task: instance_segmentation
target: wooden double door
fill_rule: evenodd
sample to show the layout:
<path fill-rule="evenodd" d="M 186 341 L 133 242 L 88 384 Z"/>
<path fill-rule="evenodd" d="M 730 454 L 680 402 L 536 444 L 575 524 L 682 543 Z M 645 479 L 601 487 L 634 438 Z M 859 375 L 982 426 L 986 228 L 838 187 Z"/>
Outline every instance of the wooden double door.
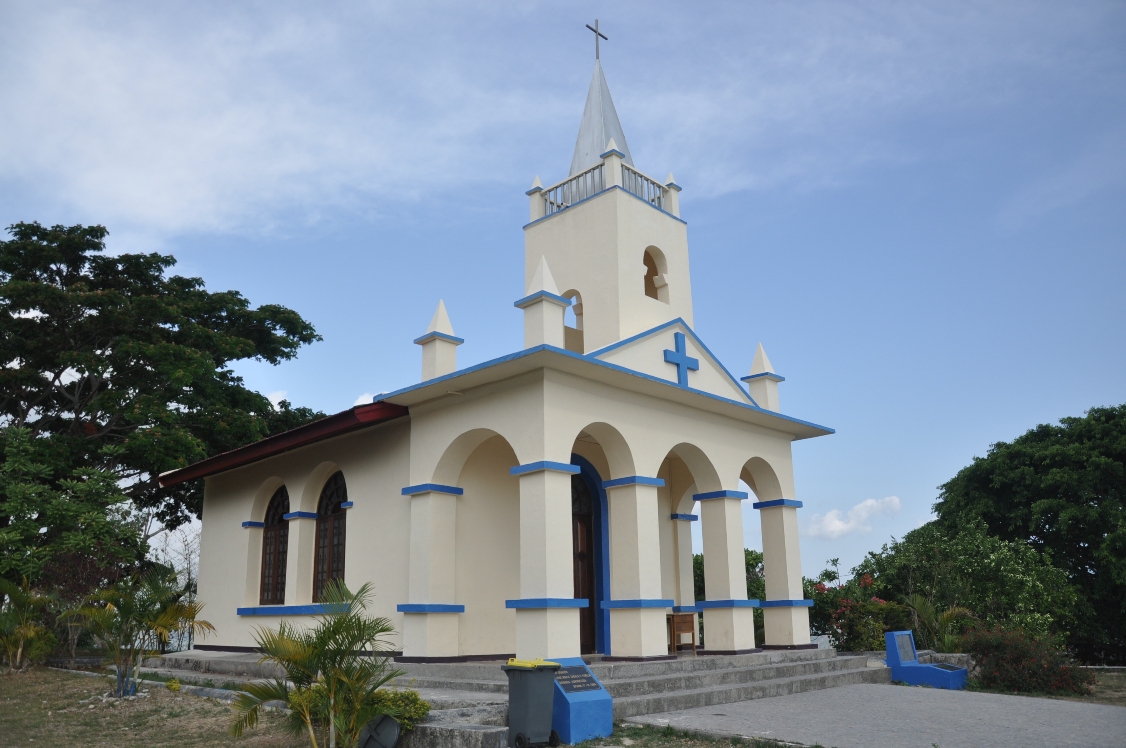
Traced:
<path fill-rule="evenodd" d="M 580 645 L 582 655 L 596 652 L 596 627 L 598 604 L 596 592 L 596 548 L 595 515 L 596 505 L 588 482 L 580 473 L 571 476 L 574 598 L 588 600 L 588 607 L 580 609 Z"/>

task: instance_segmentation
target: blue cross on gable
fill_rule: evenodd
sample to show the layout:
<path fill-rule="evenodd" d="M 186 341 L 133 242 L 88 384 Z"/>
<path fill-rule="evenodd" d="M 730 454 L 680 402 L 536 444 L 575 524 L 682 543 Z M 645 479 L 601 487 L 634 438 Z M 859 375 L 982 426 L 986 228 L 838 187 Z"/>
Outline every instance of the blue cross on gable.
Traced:
<path fill-rule="evenodd" d="M 686 356 L 686 339 L 684 334 L 680 332 L 674 333 L 675 350 L 664 350 L 664 361 L 677 366 L 677 379 L 679 386 L 688 387 L 688 371 L 696 371 L 700 368 L 698 359 Z"/>

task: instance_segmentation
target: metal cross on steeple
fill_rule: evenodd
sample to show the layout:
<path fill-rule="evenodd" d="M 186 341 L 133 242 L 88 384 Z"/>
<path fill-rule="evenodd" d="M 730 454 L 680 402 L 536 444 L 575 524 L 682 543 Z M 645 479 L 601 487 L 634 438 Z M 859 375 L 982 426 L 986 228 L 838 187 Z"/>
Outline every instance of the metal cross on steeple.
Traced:
<path fill-rule="evenodd" d="M 586 24 L 586 28 L 590 30 L 595 34 L 596 50 L 596 60 L 598 60 L 600 55 L 599 48 L 599 39 L 608 40 L 608 37 L 601 33 L 599 29 L 599 21 L 596 19 L 594 26 Z"/>

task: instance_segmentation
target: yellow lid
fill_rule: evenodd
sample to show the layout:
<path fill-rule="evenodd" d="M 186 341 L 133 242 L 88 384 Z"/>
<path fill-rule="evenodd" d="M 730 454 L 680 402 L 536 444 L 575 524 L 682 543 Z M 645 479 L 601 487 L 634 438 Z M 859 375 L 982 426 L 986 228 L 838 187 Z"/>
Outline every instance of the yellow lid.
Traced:
<path fill-rule="evenodd" d="M 507 666 L 527 668 L 531 669 L 541 667 L 560 667 L 560 664 L 556 662 L 546 661 L 542 658 L 538 658 L 534 660 L 519 660 L 515 658 L 510 658 L 507 663 Z"/>

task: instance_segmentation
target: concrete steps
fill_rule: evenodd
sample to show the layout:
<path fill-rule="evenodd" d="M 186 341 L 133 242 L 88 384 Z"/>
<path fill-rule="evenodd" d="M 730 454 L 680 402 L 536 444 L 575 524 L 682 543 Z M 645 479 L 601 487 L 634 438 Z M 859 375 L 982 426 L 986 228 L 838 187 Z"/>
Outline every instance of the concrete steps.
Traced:
<path fill-rule="evenodd" d="M 717 705 L 860 683 L 889 683 L 891 673 L 881 662 L 862 656 L 838 656 L 834 650 L 795 650 L 731 656 L 682 656 L 675 660 L 648 662 L 593 662 L 590 667 L 614 698 L 614 721 L 655 713 Z M 414 689 L 433 706 L 429 718 L 406 737 L 404 748 L 505 748 L 507 740 L 507 678 L 498 661 L 463 663 L 396 663 L 404 673 L 393 681 L 393 687 Z M 161 675 L 174 676 L 186 683 L 241 681 L 277 677 L 274 667 L 257 663 L 257 655 L 204 652 L 189 652 L 157 658 L 146 663 Z"/>

